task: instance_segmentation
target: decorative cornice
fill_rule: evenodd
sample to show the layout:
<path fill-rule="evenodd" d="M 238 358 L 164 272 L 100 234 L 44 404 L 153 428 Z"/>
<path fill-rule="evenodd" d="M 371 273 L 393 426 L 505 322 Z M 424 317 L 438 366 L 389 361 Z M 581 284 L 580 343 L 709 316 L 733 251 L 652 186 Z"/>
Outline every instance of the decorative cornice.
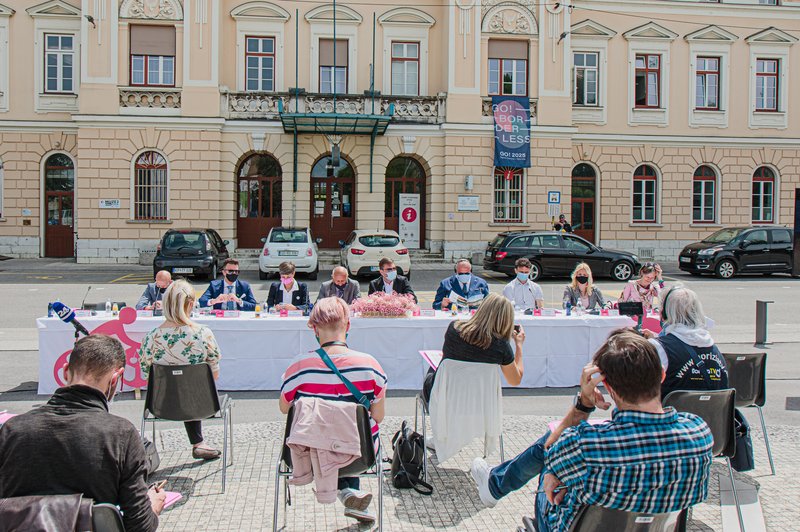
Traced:
<path fill-rule="evenodd" d="M 171 20 L 182 21 L 184 17 L 182 7 L 179 1 L 175 0 L 124 0 L 121 6 L 119 15 L 121 19 Z"/>
<path fill-rule="evenodd" d="M 50 0 L 27 9 L 26 11 L 30 16 L 35 18 L 39 17 L 54 18 L 71 18 L 80 17 L 81 13 L 80 9 L 61 0 Z"/>

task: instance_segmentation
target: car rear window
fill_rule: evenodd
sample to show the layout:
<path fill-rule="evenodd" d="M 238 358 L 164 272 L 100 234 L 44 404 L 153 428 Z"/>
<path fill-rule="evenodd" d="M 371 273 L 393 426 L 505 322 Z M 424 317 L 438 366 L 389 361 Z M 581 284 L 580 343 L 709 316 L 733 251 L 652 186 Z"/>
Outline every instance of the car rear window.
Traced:
<path fill-rule="evenodd" d="M 270 237 L 270 242 L 279 243 L 308 243 L 308 237 L 305 230 L 273 230 Z"/>
<path fill-rule="evenodd" d="M 489 244 L 490 247 L 500 247 L 505 239 L 507 237 L 503 235 L 497 235 Z"/>
<path fill-rule="evenodd" d="M 772 235 L 774 244 L 787 244 L 792 243 L 792 238 L 791 234 L 788 230 L 784 229 L 776 229 L 778 230 L 773 230 Z"/>
<path fill-rule="evenodd" d="M 203 249 L 205 245 L 205 234 L 198 232 L 174 232 L 166 235 L 164 239 L 163 248 L 176 250 L 185 247 L 199 249 Z"/>
<path fill-rule="evenodd" d="M 359 238 L 359 242 L 366 247 L 393 247 L 398 245 L 400 241 L 398 237 L 387 235 L 367 235 Z"/>

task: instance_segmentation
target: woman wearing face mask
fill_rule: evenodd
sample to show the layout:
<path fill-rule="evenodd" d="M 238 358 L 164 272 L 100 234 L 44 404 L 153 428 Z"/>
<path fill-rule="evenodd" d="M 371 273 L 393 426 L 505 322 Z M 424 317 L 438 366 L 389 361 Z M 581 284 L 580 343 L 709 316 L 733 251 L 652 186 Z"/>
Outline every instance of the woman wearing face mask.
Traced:
<path fill-rule="evenodd" d="M 284 261 L 279 266 L 280 281 L 272 283 L 269 290 L 267 304 L 268 308 L 274 308 L 277 310 L 298 310 L 307 311 L 310 303 L 307 284 L 295 280 L 295 267 L 293 263 L 289 261 Z"/>
<path fill-rule="evenodd" d="M 172 283 L 164 294 L 163 305 L 164 323 L 147 334 L 142 341 L 139 353 L 142 377 L 147 380 L 152 364 L 176 365 L 205 363 L 210 366 L 215 380 L 219 375 L 220 350 L 212 331 L 206 326 L 193 323 L 189 317 L 195 301 L 195 291 L 189 283 L 183 280 L 179 280 Z M 201 421 L 197 420 L 184 423 L 191 444 L 193 458 L 207 460 L 219 458 L 221 452 L 205 444 L 203 439 Z"/>
<path fill-rule="evenodd" d="M 654 303 L 654 299 L 660 296 L 661 291 L 663 288 L 663 281 L 661 278 L 662 271 L 660 265 L 650 262 L 646 262 L 642 267 L 640 271 L 640 279 L 629 281 L 618 300 L 622 302 L 642 302 L 645 312 L 653 311 Z"/>
<path fill-rule="evenodd" d="M 601 291 L 593 286 L 593 279 L 591 270 L 588 264 L 584 263 L 579 263 L 571 274 L 571 283 L 565 287 L 563 298 L 563 305 L 565 309 L 568 305 L 574 308 L 580 300 L 583 308 L 587 310 L 604 307 L 606 303 Z"/>

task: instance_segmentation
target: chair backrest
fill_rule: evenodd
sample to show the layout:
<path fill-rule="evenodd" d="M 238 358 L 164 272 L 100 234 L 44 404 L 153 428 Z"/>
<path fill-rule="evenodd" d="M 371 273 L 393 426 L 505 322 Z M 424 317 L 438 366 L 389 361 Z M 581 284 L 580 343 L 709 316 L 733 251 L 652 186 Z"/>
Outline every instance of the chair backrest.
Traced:
<path fill-rule="evenodd" d="M 600 506 L 592 505 L 583 507 L 570 528 L 570 532 L 608 531 L 621 532 L 675 532 L 680 515 L 680 511 L 659 514 L 628 512 L 621 510 L 605 508 Z"/>
<path fill-rule="evenodd" d="M 99 503 L 92 506 L 92 523 L 94 532 L 126 532 L 121 514 L 117 507 L 108 503 Z"/>
<path fill-rule="evenodd" d="M 365 472 L 371 468 L 376 464 L 375 448 L 373 443 L 371 426 L 369 413 L 364 405 L 358 404 L 356 407 L 356 423 L 358 428 L 361 451 L 361 458 L 344 467 L 339 470 L 339 477 L 348 477 L 358 475 Z M 289 410 L 285 427 L 281 459 L 288 467 L 292 467 L 291 454 L 286 442 L 290 434 L 294 415 L 294 405 L 292 405 Z"/>
<path fill-rule="evenodd" d="M 702 418 L 710 428 L 713 439 L 713 455 L 731 457 L 735 454 L 735 429 L 734 422 L 735 398 L 736 392 L 732 389 L 723 389 L 721 390 L 687 391 L 681 390 L 671 392 L 663 399 L 663 406 L 673 406 L 678 412 L 689 412 Z"/>
<path fill-rule="evenodd" d="M 765 387 L 767 353 L 762 353 L 739 354 L 727 353 L 723 354 L 727 367 L 730 387 L 736 390 L 736 407 L 757 406 L 764 406 L 766 398 Z"/>
<path fill-rule="evenodd" d="M 145 406 L 145 410 L 150 412 L 158 418 L 175 421 L 185 421 L 205 419 L 211 417 L 220 410 L 220 403 L 210 365 L 204 363 L 192 365 L 171 365 L 153 364 L 149 376 Z"/>
<path fill-rule="evenodd" d="M 8 498 L 0 498 L 0 530 L 88 530 L 91 525 L 91 516 L 92 500 L 82 498 L 82 493 L 74 494 L 50 495 L 32 495 Z"/>

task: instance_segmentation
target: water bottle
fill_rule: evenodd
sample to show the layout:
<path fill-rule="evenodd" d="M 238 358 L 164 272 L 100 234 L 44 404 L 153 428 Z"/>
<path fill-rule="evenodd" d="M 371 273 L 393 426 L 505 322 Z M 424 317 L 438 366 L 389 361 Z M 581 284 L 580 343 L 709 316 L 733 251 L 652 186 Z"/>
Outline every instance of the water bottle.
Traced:
<path fill-rule="evenodd" d="M 111 313 L 112 309 L 112 304 L 109 298 L 106 302 L 105 305 L 105 312 L 109 314 Z"/>
<path fill-rule="evenodd" d="M 566 316 L 571 316 L 571 309 L 572 307 L 571 303 L 567 302 L 565 306 L 566 314 Z"/>
<path fill-rule="evenodd" d="M 584 314 L 584 310 L 580 298 L 576 303 L 575 313 L 577 316 L 581 316 Z"/>
<path fill-rule="evenodd" d="M 47 317 L 53 317 L 53 303 L 48 303 Z"/>

